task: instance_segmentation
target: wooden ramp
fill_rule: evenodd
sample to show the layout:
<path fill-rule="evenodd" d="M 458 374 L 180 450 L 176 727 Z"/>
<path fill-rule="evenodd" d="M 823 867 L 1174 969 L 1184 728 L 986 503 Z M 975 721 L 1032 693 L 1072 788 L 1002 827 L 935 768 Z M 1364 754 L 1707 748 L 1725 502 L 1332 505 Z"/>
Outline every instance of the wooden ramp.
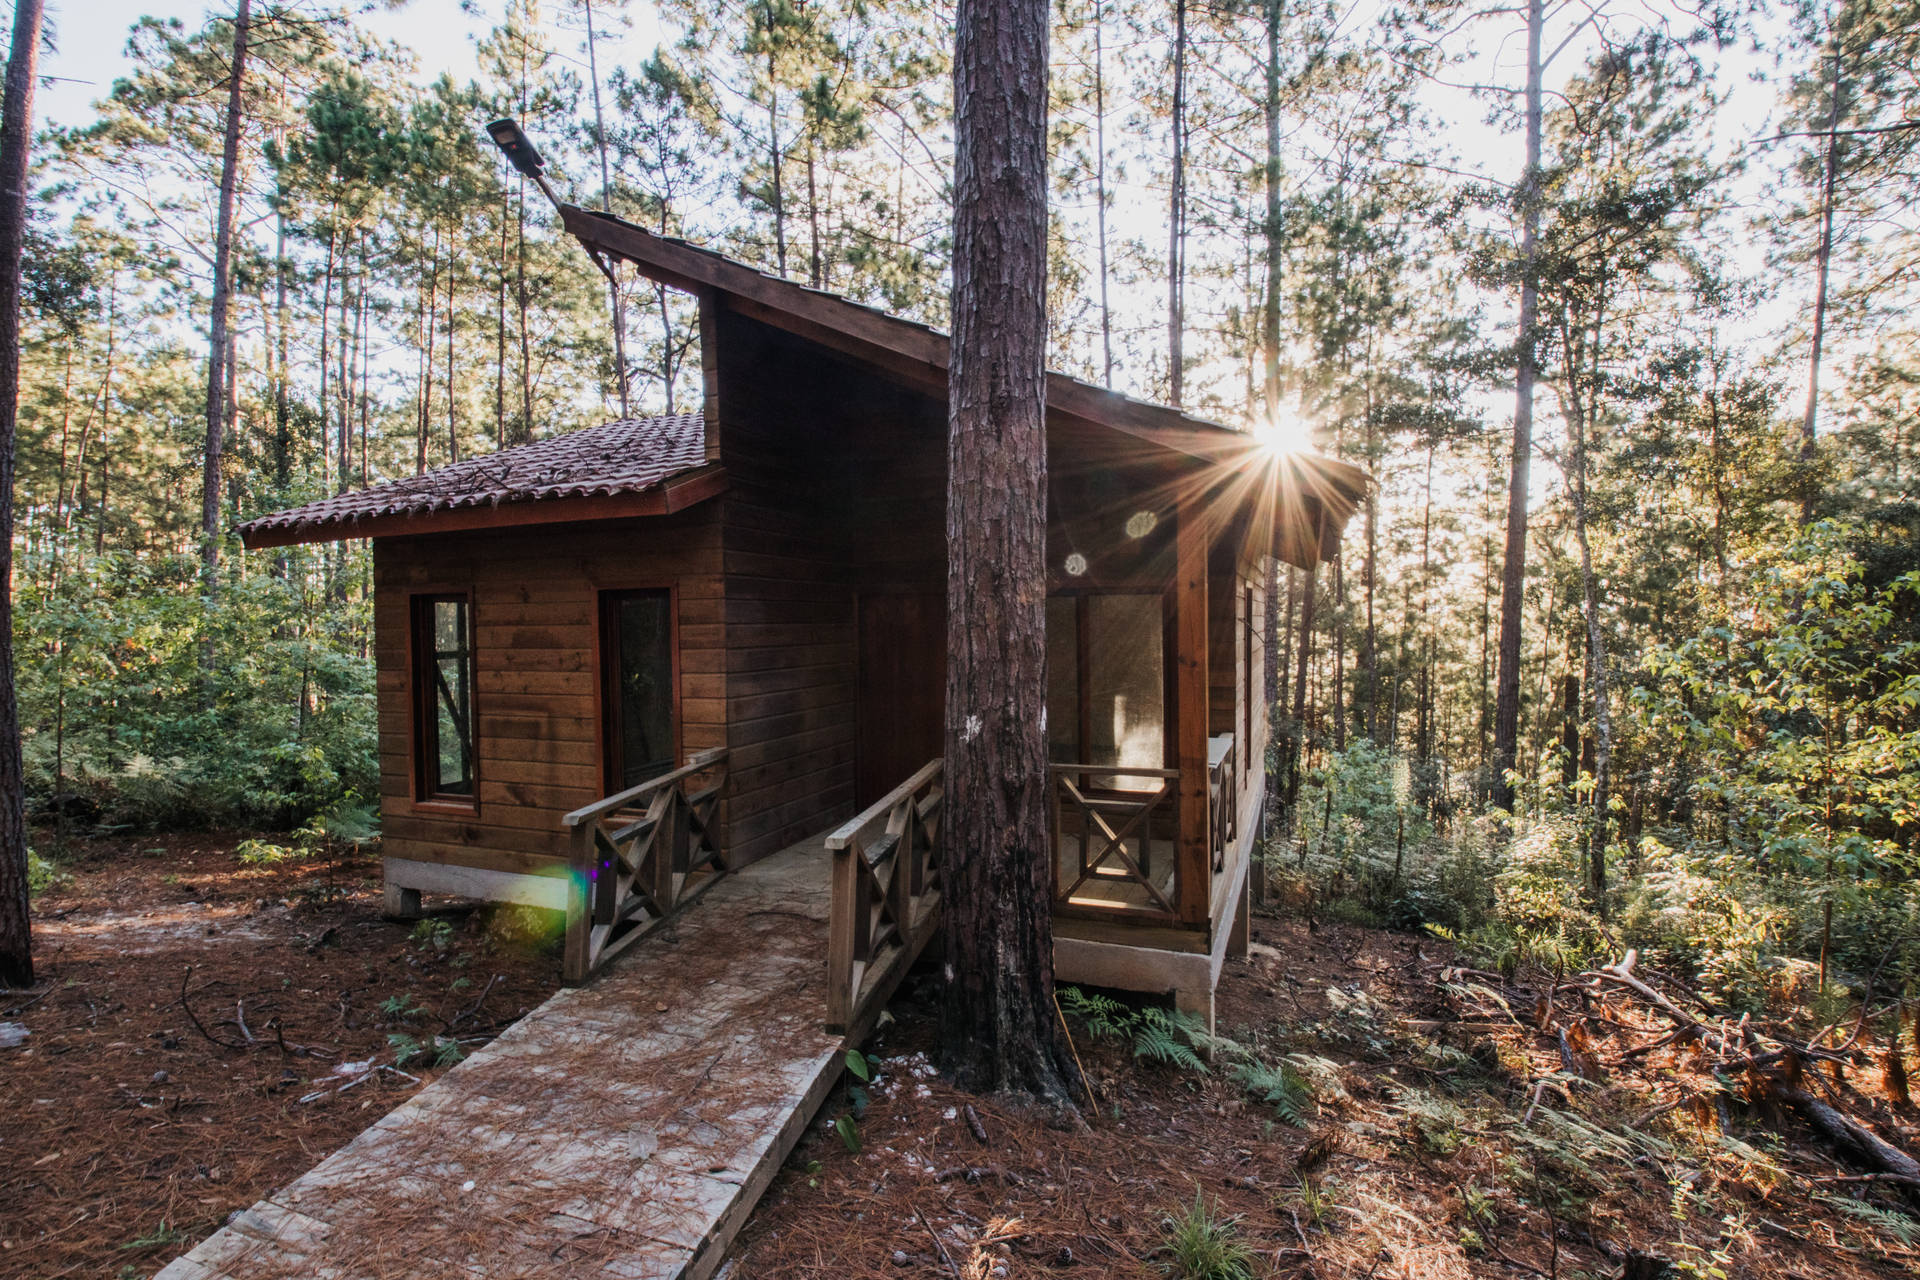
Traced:
<path fill-rule="evenodd" d="M 830 856 L 816 839 L 727 877 L 588 986 L 562 991 L 294 1183 L 270 1195 L 160 1273 L 161 1280 L 437 1277 L 553 1277 L 694 1278 L 707 1276 L 838 1078 L 844 1039 L 824 1031 Z"/>

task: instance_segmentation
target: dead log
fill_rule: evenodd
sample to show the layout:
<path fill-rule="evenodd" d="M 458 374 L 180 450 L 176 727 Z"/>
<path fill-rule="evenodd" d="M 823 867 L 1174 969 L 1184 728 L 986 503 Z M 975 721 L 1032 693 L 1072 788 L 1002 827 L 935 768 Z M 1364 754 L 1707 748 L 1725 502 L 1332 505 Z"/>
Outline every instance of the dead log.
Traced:
<path fill-rule="evenodd" d="M 1789 1105 L 1827 1140 L 1861 1164 L 1876 1172 L 1890 1175 L 1904 1183 L 1910 1180 L 1920 1185 L 1920 1161 L 1888 1143 L 1858 1121 L 1803 1090 L 1785 1086 L 1775 1088 L 1776 1096 Z"/>

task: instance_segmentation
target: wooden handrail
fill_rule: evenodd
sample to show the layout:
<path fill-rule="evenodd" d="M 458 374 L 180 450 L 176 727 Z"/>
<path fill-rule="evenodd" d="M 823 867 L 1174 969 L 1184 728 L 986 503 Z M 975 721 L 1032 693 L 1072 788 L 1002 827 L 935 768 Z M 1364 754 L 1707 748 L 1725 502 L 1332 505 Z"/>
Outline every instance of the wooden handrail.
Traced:
<path fill-rule="evenodd" d="M 565 815 L 562 820 L 569 833 L 566 922 L 563 975 L 568 984 L 581 982 L 615 955 L 703 892 L 727 870 L 719 842 L 718 807 L 726 779 L 727 749 L 715 748 L 695 753 L 685 765 Z M 700 773 L 713 776 L 710 785 L 690 792 L 686 780 Z M 628 815 L 645 799 L 645 812 L 637 818 Z"/>
<path fill-rule="evenodd" d="M 826 1021 L 829 1031 L 852 1034 L 866 1025 L 907 970 L 937 924 L 942 890 L 943 760 L 936 758 L 825 839 L 831 862 L 832 893 L 827 950 Z"/>
<path fill-rule="evenodd" d="M 825 847 L 829 850 L 844 849 L 850 845 L 861 829 L 891 812 L 905 796 L 921 788 L 943 767 L 943 758 L 936 758 L 854 818 L 850 819 L 826 838 Z"/>
<path fill-rule="evenodd" d="M 566 814 L 561 821 L 568 828 L 578 827 L 625 807 L 663 787 L 676 783 L 693 774 L 701 772 L 717 763 L 727 755 L 727 747 L 716 747 L 697 752 L 690 756 L 686 765 Z"/>

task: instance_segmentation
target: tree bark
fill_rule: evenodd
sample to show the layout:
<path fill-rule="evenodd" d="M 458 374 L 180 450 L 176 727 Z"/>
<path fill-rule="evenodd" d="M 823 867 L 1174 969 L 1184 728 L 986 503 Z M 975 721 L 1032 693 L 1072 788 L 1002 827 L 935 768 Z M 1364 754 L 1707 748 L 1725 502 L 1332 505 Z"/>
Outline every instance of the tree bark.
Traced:
<path fill-rule="evenodd" d="M 602 106 L 601 88 L 597 72 L 596 34 L 594 30 L 592 0 L 582 0 L 586 26 L 586 41 L 595 120 L 595 139 L 602 179 L 601 209 L 611 214 L 611 189 L 608 151 Z M 615 278 L 608 280 L 612 314 L 616 376 L 621 418 L 626 419 L 631 415 L 628 367 L 625 351 L 625 310 L 623 294 Z M 612 267 L 617 275 L 620 260 L 614 257 Z"/>
<path fill-rule="evenodd" d="M 230 374 L 226 358 L 231 282 L 231 260 L 245 66 L 248 49 L 251 0 L 239 0 L 230 68 L 215 243 L 210 320 L 203 485 L 202 550 L 204 589 L 210 600 L 216 594 L 220 543 L 222 429 L 227 397 L 226 382 Z"/>
<path fill-rule="evenodd" d="M 33 985 L 24 793 L 19 718 L 14 672 L 11 577 L 14 528 L 15 449 L 20 375 L 20 295 L 33 98 L 43 15 L 43 0 L 17 0 L 0 120 L 0 986 L 18 989 Z"/>
<path fill-rule="evenodd" d="M 1519 192 L 1522 223 L 1520 254 L 1521 286 L 1516 344 L 1516 401 L 1509 486 L 1493 736 L 1491 792 L 1494 805 L 1512 811 L 1514 796 L 1507 774 L 1515 763 L 1519 721 L 1522 612 L 1526 562 L 1528 479 L 1531 454 L 1534 389 L 1536 378 L 1537 276 L 1535 259 L 1539 225 L 1540 173 L 1542 118 L 1542 34 L 1544 23 L 1544 0 L 1528 0 L 1528 67 L 1525 93 L 1526 165 Z"/>
<path fill-rule="evenodd" d="M 1171 118 L 1172 157 L 1168 227 L 1169 238 L 1168 255 L 1168 404 L 1177 407 L 1182 404 L 1184 363 L 1183 344 L 1184 312 L 1183 284 L 1184 272 L 1185 173 L 1185 72 L 1187 37 L 1187 0 L 1175 0 L 1173 59 L 1173 94 Z"/>
<path fill-rule="evenodd" d="M 1046 683 L 1046 455 L 1044 425 L 1048 6 L 1044 0 L 959 0 L 955 56 L 955 202 L 948 470 L 948 667 L 946 697 L 945 901 L 947 948 L 941 1042 L 943 1065 L 964 1088 L 1030 1093 L 1064 1109 L 1073 1106 L 1066 1082 L 1075 1078 L 1053 1002 L 1052 873 L 1046 815 L 1048 759 L 1044 718 Z"/>
<path fill-rule="evenodd" d="M 1265 409 L 1269 423 L 1276 420 L 1280 411 L 1280 347 L 1281 291 L 1284 269 L 1284 243 L 1280 185 L 1282 174 L 1280 100 L 1282 0 L 1265 0 L 1266 51 L 1264 111 L 1267 150 L 1264 175 L 1265 197 L 1265 243 L 1266 287 L 1262 308 L 1262 337 Z"/>
<path fill-rule="evenodd" d="M 1842 56 L 1838 31 L 1828 33 L 1832 44 L 1830 91 L 1831 97 L 1821 191 L 1820 232 L 1816 253 L 1816 291 L 1809 363 L 1809 387 L 1803 416 L 1799 455 L 1801 463 L 1811 463 L 1816 455 L 1818 395 L 1825 327 L 1829 301 L 1830 262 L 1833 238 L 1834 208 L 1839 162 L 1839 127 L 1844 89 Z M 1813 483 L 1810 474 L 1800 480 L 1803 487 L 1801 509 L 1802 523 L 1810 523 L 1814 514 Z"/>
<path fill-rule="evenodd" d="M 1093 17 L 1095 128 L 1096 211 L 1103 365 L 1103 385 L 1111 389 L 1113 378 L 1112 317 L 1109 294 L 1109 263 L 1107 213 L 1108 198 L 1104 133 L 1105 118 L 1104 53 L 1103 37 L 1104 19 L 1104 0 L 1095 0 Z"/>

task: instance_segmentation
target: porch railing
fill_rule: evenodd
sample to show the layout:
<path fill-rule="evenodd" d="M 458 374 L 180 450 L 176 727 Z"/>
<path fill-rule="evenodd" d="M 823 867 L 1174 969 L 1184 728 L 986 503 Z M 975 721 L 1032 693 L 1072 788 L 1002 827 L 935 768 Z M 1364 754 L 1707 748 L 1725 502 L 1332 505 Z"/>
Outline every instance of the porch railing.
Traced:
<path fill-rule="evenodd" d="M 1177 920 L 1181 895 L 1186 892 L 1177 855 L 1181 808 L 1178 770 L 1068 763 L 1051 765 L 1050 805 L 1055 865 L 1055 910 L 1071 913 L 1123 914 Z M 1119 786 L 1121 780 L 1147 782 L 1149 787 Z"/>
<path fill-rule="evenodd" d="M 1237 836 L 1239 771 L 1237 765 L 1237 744 L 1231 736 L 1224 736 L 1213 740 L 1209 753 L 1209 784 L 1211 867 L 1217 873 L 1225 869 L 1227 851 Z"/>
<path fill-rule="evenodd" d="M 827 963 L 827 1029 L 838 1034 L 856 1030 L 887 997 L 914 961 L 937 921 L 942 884 L 943 760 L 936 758 L 825 840 L 832 859 L 832 894 Z"/>
<path fill-rule="evenodd" d="M 563 973 L 566 983 L 579 983 L 702 891 L 726 871 L 717 831 L 716 812 L 727 777 L 727 749 L 717 748 L 693 754 L 685 765 L 565 815 L 562 822 L 571 832 Z"/>

